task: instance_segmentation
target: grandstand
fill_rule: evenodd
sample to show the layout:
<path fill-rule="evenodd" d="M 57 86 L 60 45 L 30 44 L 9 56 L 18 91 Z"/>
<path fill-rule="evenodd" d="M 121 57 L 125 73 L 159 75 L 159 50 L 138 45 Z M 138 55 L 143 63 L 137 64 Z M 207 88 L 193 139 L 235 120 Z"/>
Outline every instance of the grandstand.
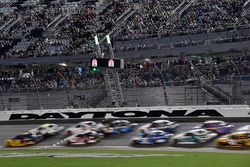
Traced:
<path fill-rule="evenodd" d="M 142 106 L 224 104 L 250 104 L 250 0 L 125 0 L 0 0 L 0 110 L 55 108 L 107 107 L 122 106 Z M 126 68 L 112 71 L 102 68 L 93 73 L 90 69 L 89 63 L 91 58 L 100 56 L 101 51 L 101 56 L 108 57 L 113 53 L 116 58 L 124 58 Z M 108 34 L 112 39 L 112 46 L 107 45 L 104 37 Z M 94 38 L 97 34 L 100 41 L 100 48 L 95 47 Z"/>

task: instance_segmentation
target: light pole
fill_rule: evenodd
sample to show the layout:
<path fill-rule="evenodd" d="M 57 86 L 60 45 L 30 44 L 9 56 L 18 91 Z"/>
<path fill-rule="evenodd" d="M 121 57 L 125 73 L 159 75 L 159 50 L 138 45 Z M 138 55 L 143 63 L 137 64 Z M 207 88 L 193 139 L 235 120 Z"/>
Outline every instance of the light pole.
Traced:
<path fill-rule="evenodd" d="M 40 109 L 43 109 L 41 102 L 40 96 L 38 88 L 37 83 L 33 77 L 33 76 L 29 74 L 29 76 L 34 84 L 35 86 L 36 92 L 38 99 L 38 101 Z"/>
<path fill-rule="evenodd" d="M 242 86 L 241 77 L 241 73 L 236 64 L 231 60 L 230 59 L 230 63 L 234 66 L 237 71 L 239 79 L 240 85 L 240 97 L 243 98 L 243 93 Z M 239 103 L 242 103 L 242 99 L 241 102 Z"/>
<path fill-rule="evenodd" d="M 68 107 L 72 106 L 71 105 L 70 98 L 69 89 L 68 91 L 68 87 L 66 84 L 66 91 L 67 97 Z M 65 80 L 68 84 L 68 81 L 62 74 L 57 72 L 57 73 L 60 77 L 64 79 L 64 82 Z"/>
<path fill-rule="evenodd" d="M 154 68 L 160 73 L 162 82 L 163 84 L 164 93 L 165 103 L 166 107 L 168 104 L 168 102 L 166 88 L 166 84 L 165 79 L 161 71 L 158 67 L 152 67 Z"/>
<path fill-rule="evenodd" d="M 4 111 L 5 109 L 5 105 L 3 97 L 3 93 L 2 88 L 0 85 L 0 91 L 1 95 L 2 107 Z"/>

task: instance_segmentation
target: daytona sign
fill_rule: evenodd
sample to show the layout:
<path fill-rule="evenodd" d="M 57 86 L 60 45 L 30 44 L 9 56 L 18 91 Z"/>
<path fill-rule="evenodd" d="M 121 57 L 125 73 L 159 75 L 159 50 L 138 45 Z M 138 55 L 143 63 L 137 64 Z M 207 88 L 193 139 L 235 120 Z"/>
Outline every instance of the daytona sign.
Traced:
<path fill-rule="evenodd" d="M 0 120 L 35 120 L 60 119 L 73 119 L 80 118 L 84 119 L 99 118 L 156 118 L 179 117 L 188 117 L 186 118 L 193 117 L 250 117 L 249 113 L 250 109 L 247 105 L 226 105 L 224 106 L 198 106 L 164 107 L 138 107 L 116 108 L 107 108 L 85 109 L 70 109 L 40 110 L 34 110 L 12 111 L 4 111 L 0 112 Z"/>

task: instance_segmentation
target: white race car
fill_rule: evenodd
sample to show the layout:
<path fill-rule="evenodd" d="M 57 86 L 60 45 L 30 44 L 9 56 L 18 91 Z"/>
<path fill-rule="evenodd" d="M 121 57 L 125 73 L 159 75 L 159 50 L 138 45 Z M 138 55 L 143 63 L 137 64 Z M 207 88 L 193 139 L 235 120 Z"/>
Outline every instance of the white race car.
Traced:
<path fill-rule="evenodd" d="M 103 134 L 99 133 L 95 131 L 87 130 L 87 131 L 79 133 L 74 134 L 70 136 L 65 139 L 64 140 L 64 144 L 67 145 L 71 146 L 74 145 L 83 145 L 95 143 L 99 141 L 103 138 Z"/>
<path fill-rule="evenodd" d="M 246 126 L 242 126 L 236 129 L 236 131 L 246 131 L 250 132 L 250 125 L 244 125 Z"/>
<path fill-rule="evenodd" d="M 151 123 L 144 125 L 139 128 L 139 130 L 142 130 L 146 132 L 147 131 L 157 130 L 161 130 L 167 132 L 173 133 L 177 130 L 176 129 L 179 125 L 178 123 L 169 121 L 170 120 L 156 120 Z"/>
<path fill-rule="evenodd" d="M 172 138 L 174 144 L 198 144 L 205 143 L 215 138 L 218 134 L 207 130 L 205 129 L 193 129 L 195 130 L 190 130 L 186 132 L 178 134 Z"/>
<path fill-rule="evenodd" d="M 96 122 L 92 121 L 82 121 L 84 122 L 80 122 L 73 126 L 66 129 L 65 131 L 65 135 L 70 135 L 74 134 L 79 133 L 90 130 L 96 130 L 96 124 L 97 126 Z"/>
<path fill-rule="evenodd" d="M 27 132 L 41 134 L 44 136 L 49 136 L 58 134 L 58 133 L 64 129 L 64 126 L 60 126 L 56 124 L 48 123 L 47 124 L 43 124 L 40 126 L 36 128 L 30 130 Z"/>

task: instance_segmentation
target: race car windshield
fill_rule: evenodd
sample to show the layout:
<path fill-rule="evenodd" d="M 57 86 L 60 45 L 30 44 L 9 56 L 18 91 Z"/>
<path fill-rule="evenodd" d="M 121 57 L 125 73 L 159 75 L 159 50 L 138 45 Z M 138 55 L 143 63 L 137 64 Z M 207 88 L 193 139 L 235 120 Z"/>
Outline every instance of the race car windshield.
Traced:
<path fill-rule="evenodd" d="M 160 125 L 156 123 L 152 123 L 151 126 L 152 127 L 158 127 Z"/>
<path fill-rule="evenodd" d="M 114 123 L 109 126 L 114 127 L 123 126 L 123 124 L 121 123 Z"/>
<path fill-rule="evenodd" d="M 76 125 L 76 128 L 84 127 L 84 125 Z"/>

